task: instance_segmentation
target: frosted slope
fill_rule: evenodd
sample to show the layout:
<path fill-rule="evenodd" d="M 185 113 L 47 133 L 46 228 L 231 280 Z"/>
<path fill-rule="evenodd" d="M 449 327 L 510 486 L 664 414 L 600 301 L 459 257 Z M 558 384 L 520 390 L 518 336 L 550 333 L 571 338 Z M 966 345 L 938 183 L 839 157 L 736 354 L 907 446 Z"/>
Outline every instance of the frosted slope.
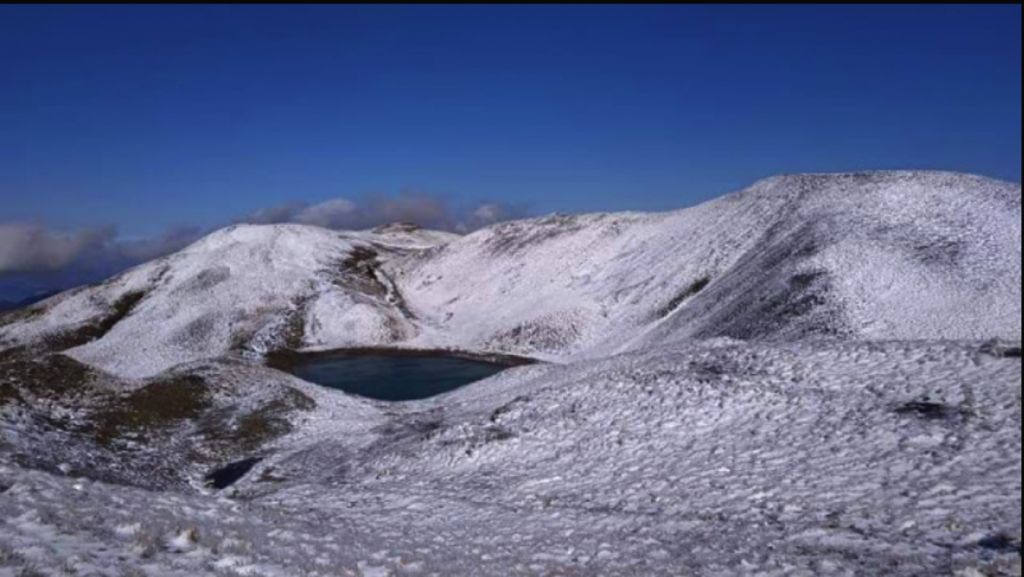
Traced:
<path fill-rule="evenodd" d="M 0 329 L 0 337 L 18 344 L 48 338 L 65 331 L 109 325 L 98 339 L 71 350 L 71 356 L 121 376 L 138 378 L 152 376 L 178 364 L 233 355 L 257 355 L 283 348 L 298 348 L 323 342 L 335 347 L 381 345 L 409 338 L 416 330 L 388 299 L 386 280 L 376 278 L 370 265 L 384 251 L 419 251 L 451 236 L 402 230 L 395 234 L 337 233 L 314 227 L 294 225 L 238 226 L 219 231 L 174 255 L 137 268 L 98 287 L 84 289 L 43 304 L 42 312 L 23 322 Z M 117 310 L 126 299 L 130 303 L 123 312 Z"/>
<path fill-rule="evenodd" d="M 385 424 L 346 422 L 313 416 L 237 486 L 217 495 L 159 494 L 30 472 L 0 461 L 0 567 L 95 574 L 320 576 L 355 575 L 959 575 L 1016 575 L 1020 573 L 1021 479 L 1020 361 L 988 355 L 975 343 L 894 343 L 744 344 L 727 341 L 665 347 L 594 362 L 519 368 L 436 401 L 389 408 Z"/>
<path fill-rule="evenodd" d="M 686 338 L 795 339 L 807 338 L 878 339 L 913 338 L 1021 338 L 1021 186 L 952 173 L 881 172 L 860 174 L 783 176 L 763 181 L 746 190 L 691 209 L 663 215 L 603 215 L 549 218 L 498 225 L 447 245 L 415 263 L 400 284 L 413 311 L 436 324 L 458 344 L 552 357 L 593 356 Z"/>

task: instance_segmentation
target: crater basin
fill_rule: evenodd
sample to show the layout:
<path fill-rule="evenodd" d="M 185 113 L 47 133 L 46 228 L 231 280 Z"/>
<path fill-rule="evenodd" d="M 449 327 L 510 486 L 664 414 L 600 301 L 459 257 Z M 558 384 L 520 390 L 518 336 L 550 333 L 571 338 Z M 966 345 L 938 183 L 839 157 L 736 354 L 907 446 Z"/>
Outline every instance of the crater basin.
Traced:
<path fill-rule="evenodd" d="M 374 354 L 357 355 L 339 354 L 296 360 L 285 369 L 303 380 L 363 397 L 392 402 L 422 400 L 455 390 L 467 385 L 490 377 L 508 368 L 508 365 L 441 355 L 417 355 L 413 356 Z"/>

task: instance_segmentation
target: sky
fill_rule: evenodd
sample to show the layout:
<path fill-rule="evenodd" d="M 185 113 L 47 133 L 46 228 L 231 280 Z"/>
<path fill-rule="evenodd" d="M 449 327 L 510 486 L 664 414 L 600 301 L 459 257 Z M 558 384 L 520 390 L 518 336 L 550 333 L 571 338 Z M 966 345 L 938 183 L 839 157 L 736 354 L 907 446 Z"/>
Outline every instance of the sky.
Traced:
<path fill-rule="evenodd" d="M 118 6 L 0 6 L 0 246 L 0 278 L 59 272 L 104 260 L 108 268 L 169 250 L 197 235 L 232 222 L 286 220 L 354 227 L 393 217 L 423 218 L 428 225 L 467 230 L 504 218 L 535 214 L 633 210 L 656 211 L 686 207 L 780 173 L 895 169 L 950 169 L 1021 181 L 1021 5 L 1007 6 Z"/>

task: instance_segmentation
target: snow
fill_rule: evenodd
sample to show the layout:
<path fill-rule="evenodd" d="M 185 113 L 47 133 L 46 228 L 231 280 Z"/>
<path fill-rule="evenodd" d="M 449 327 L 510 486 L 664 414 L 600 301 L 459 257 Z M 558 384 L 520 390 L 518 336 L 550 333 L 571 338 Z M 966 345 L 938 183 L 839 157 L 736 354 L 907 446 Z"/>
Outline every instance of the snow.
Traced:
<path fill-rule="evenodd" d="M 309 419 L 261 467 L 273 467 L 278 481 L 267 484 L 256 470 L 223 495 L 160 493 L 46 475 L 10 465 L 0 466 L 0 485 L 13 487 L 0 495 L 0 556 L 50 569 L 75 561 L 119 574 L 144 562 L 155 575 L 561 574 L 646 575 L 949 574 L 958 571 L 1020 570 L 1020 555 L 983 549 L 976 543 L 998 534 L 1020 542 L 1021 363 L 986 355 L 975 344 L 907 342 L 750 344 L 727 340 L 673 345 L 577 365 L 544 365 L 514 369 L 438 399 L 389 408 L 383 420 L 348 421 L 336 412 Z M 900 407 L 926 398 L 956 409 L 940 419 L 900 411 Z"/>
<path fill-rule="evenodd" d="M 306 307 L 314 313 L 309 325 L 325 332 L 332 346 L 388 344 L 387 323 L 407 324 L 386 303 L 340 286 L 332 277 L 345 271 L 344 262 L 355 249 L 371 247 L 369 239 L 386 241 L 392 250 L 422 251 L 438 238 L 445 239 L 449 236 L 425 232 L 419 246 L 413 243 L 410 232 L 393 237 L 366 233 L 337 233 L 309 226 L 282 225 L 274 226 L 238 226 L 219 231 L 176 254 L 138 268 L 93 289 L 59 298 L 45 314 L 0 331 L 0 339 L 19 343 L 37 340 L 62 329 L 72 329 L 86 321 L 98 322 L 109 305 L 128 293 L 140 292 L 145 295 L 126 318 L 120 321 L 102 338 L 74 351 L 72 356 L 126 378 L 148 378 L 180 364 L 248 352 L 263 353 L 277 345 L 293 318 L 305 321 Z M 354 337 L 339 337 L 338 330 L 354 329 Z M 309 337 L 314 343 L 320 338 L 315 330 Z"/>
<path fill-rule="evenodd" d="M 749 340 L 838 339 L 1021 339 L 1021 186 L 953 173 L 882 172 L 844 175 L 804 175 L 773 178 L 710 203 L 673 213 L 558 216 L 501 224 L 465 237 L 394 227 L 359 233 L 337 233 L 305 225 L 238 226 L 220 231 L 173 256 L 143 266 L 105 284 L 45 303 L 47 314 L 0 329 L 0 342 L 27 343 L 101 317 L 106 306 L 134 290 L 146 296 L 102 338 L 71 351 L 73 357 L 125 378 L 147 378 L 185 362 L 285 348 L 312 350 L 385 346 L 519 354 L 557 361 L 597 358 L 661 343 L 721 337 Z M 361 252 L 373 251 L 370 266 L 358 263 Z"/>
<path fill-rule="evenodd" d="M 96 370 L 82 396 L 25 407 L 3 405 L 5 385 L 33 387 L 40 383 L 0 382 L 0 574 L 332 576 L 345 575 L 1021 575 L 1020 185 L 949 173 L 885 172 L 778 177 L 698 207 L 672 213 L 557 216 L 506 223 L 463 237 L 399 226 L 348 234 L 294 225 L 232 227 L 105 283 L 55 297 L 16 317 L 0 317 L 0 349 L 22 347 L 41 358 L 67 335 L 92 326 L 105 331 L 65 352 Z M 204 449 L 200 422 L 186 420 L 166 435 L 111 451 L 73 433 L 47 430 L 48 419 L 81 420 L 105 394 L 198 375 L 210 386 L 213 415 L 228 420 L 277 402 L 289 390 L 313 401 L 287 414 L 292 428 L 244 454 L 224 453 L 223 464 L 247 456 L 262 460 L 237 483 L 220 492 L 202 486 L 211 466 L 189 456 Z M 549 362 L 513 369 L 435 399 L 392 405 L 360 399 L 300 381 L 261 364 L 266 352 L 376 346 L 519 354 Z M 190 484 L 174 483 L 157 474 L 156 464 L 178 467 Z M 24 464 L 31 454 L 54 462 L 44 471 Z M 78 472 L 110 467 L 105 483 Z M 126 294 L 143 296 L 121 311 Z"/>

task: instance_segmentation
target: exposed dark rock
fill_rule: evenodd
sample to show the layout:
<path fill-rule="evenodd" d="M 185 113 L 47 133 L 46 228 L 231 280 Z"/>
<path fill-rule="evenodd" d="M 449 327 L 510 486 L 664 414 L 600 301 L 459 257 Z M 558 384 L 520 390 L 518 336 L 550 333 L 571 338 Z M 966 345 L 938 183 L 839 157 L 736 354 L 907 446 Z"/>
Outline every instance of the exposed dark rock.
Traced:
<path fill-rule="evenodd" d="M 497 442 L 510 440 L 516 437 L 515 433 L 502 427 L 488 427 L 483 430 L 485 434 L 484 439 L 485 442 Z"/>
<path fill-rule="evenodd" d="M 1022 546 L 1019 539 L 1015 539 L 1004 533 L 1000 533 L 985 538 L 978 542 L 978 547 L 988 550 L 1003 554 L 1015 554 L 1019 556 L 1022 552 Z"/>
<path fill-rule="evenodd" d="M 335 271 L 327 271 L 335 284 L 342 288 L 352 290 L 370 296 L 381 298 L 387 296 L 387 288 L 380 280 L 377 275 L 377 270 L 380 265 L 378 258 L 379 252 L 367 247 L 354 247 L 346 258 L 339 263 Z"/>
<path fill-rule="evenodd" d="M 213 471 L 206 476 L 205 480 L 208 487 L 218 490 L 223 490 L 233 485 L 240 480 L 246 475 L 258 464 L 263 460 L 259 458 L 250 458 L 231 463 Z"/>
<path fill-rule="evenodd" d="M 504 416 L 511 412 L 516 407 L 528 403 L 530 399 L 525 396 L 518 396 L 509 402 L 499 407 L 492 412 L 490 419 L 491 423 L 498 423 L 502 420 Z"/>
<path fill-rule="evenodd" d="M 929 400 L 924 400 L 907 403 L 897 408 L 895 412 L 899 415 L 904 416 L 912 416 L 921 418 L 927 420 L 944 420 L 960 418 L 968 416 L 968 412 L 961 408 L 941 403 L 933 402 Z"/>
<path fill-rule="evenodd" d="M 674 312 L 685 302 L 689 300 L 701 292 L 710 285 L 711 279 L 707 277 L 703 277 L 693 283 L 685 289 L 677 296 L 670 301 L 665 307 L 660 310 L 657 316 L 662 318 Z"/>
<path fill-rule="evenodd" d="M 1000 359 L 1021 359 L 1021 345 L 1011 345 L 999 340 L 995 340 L 987 343 L 981 348 L 981 353 Z"/>

